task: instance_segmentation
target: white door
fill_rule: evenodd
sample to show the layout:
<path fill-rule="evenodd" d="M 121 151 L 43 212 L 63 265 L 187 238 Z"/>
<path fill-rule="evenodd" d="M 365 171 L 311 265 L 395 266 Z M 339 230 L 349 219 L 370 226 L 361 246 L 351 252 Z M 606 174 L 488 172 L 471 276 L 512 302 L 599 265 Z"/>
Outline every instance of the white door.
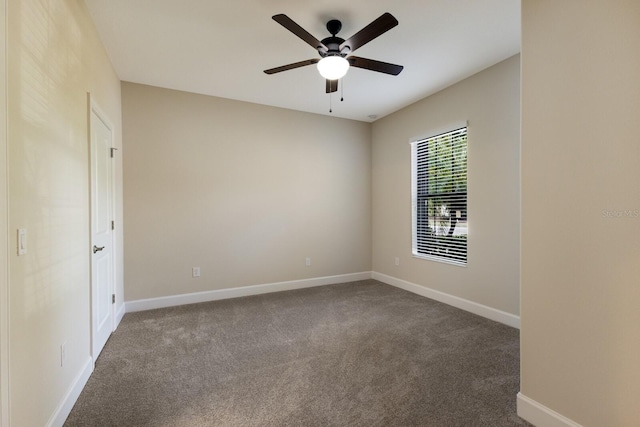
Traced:
<path fill-rule="evenodd" d="M 113 330 L 113 320 L 114 316 L 112 307 L 113 283 L 115 275 L 113 259 L 114 255 L 112 225 L 113 215 L 112 152 L 112 129 L 105 117 L 95 105 L 91 102 L 90 127 L 91 192 L 91 275 L 92 327 L 92 355 L 94 363 L 100 353 Z"/>

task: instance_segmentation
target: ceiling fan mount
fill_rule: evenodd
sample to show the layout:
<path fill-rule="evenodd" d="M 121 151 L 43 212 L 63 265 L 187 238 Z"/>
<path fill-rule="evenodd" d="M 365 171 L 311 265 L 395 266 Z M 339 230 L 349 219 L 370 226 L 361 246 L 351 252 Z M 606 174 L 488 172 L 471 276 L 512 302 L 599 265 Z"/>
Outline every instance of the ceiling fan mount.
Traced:
<path fill-rule="evenodd" d="M 334 19 L 327 22 L 326 27 L 329 32 L 332 36 L 336 36 L 337 32 L 338 34 L 342 28 L 342 22 L 336 19 Z"/>
<path fill-rule="evenodd" d="M 341 20 L 333 19 L 327 22 L 326 27 L 331 35 L 320 41 L 313 36 L 284 14 L 273 15 L 273 19 L 294 34 L 318 51 L 320 59 L 316 58 L 302 61 L 270 69 L 263 71 L 267 74 L 273 74 L 317 63 L 319 70 L 326 79 L 326 93 L 334 92 L 338 90 L 337 78 L 328 78 L 329 74 L 324 73 L 321 66 L 324 58 L 335 57 L 344 58 L 332 60 L 343 62 L 344 71 L 341 75 L 345 74 L 347 69 L 351 66 L 392 75 L 398 75 L 402 70 L 404 66 L 354 56 L 350 53 L 398 25 L 398 21 L 389 13 L 385 13 L 347 40 L 337 36 L 342 28 Z"/>

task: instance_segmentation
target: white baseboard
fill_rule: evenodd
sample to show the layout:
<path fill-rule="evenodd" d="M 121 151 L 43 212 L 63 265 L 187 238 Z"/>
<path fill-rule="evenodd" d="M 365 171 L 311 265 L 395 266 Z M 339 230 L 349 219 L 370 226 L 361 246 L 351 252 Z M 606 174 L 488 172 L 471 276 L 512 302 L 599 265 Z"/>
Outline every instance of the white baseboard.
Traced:
<path fill-rule="evenodd" d="M 74 381 L 54 413 L 46 424 L 47 427 L 62 427 L 88 380 L 93 370 L 93 362 L 90 356 Z"/>
<path fill-rule="evenodd" d="M 452 306 L 504 324 L 516 328 L 520 329 L 520 317 L 516 315 L 509 313 L 490 307 L 468 300 L 432 289 L 390 276 L 380 273 L 372 272 L 372 278 L 382 282 L 408 291 Z"/>
<path fill-rule="evenodd" d="M 552 410 L 519 392 L 517 396 L 517 412 L 518 416 L 539 427 L 582 427 L 581 425 Z"/>
<path fill-rule="evenodd" d="M 128 301 L 124 305 L 124 310 L 119 310 L 117 317 L 118 324 L 125 312 L 134 312 L 197 303 L 283 291 L 333 284 L 344 283 L 361 280 L 374 279 L 425 297 L 430 298 L 515 328 L 520 328 L 520 317 L 471 301 L 438 291 L 390 276 L 375 272 L 360 272 L 348 274 L 290 281 L 208 291 L 154 298 Z"/>
<path fill-rule="evenodd" d="M 216 290 L 154 298 L 129 301 L 125 302 L 126 312 L 133 312 L 197 303 L 275 292 L 306 288 L 325 285 L 351 282 L 355 281 L 371 279 L 371 272 L 361 272 L 348 274 L 290 281 Z"/>

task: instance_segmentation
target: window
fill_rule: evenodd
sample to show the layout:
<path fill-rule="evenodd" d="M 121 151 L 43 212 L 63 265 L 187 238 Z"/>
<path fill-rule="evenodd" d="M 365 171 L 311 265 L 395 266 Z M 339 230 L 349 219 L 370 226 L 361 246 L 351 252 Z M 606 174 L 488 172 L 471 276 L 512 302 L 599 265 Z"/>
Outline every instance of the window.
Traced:
<path fill-rule="evenodd" d="M 412 163 L 413 231 L 413 256 L 460 265 L 467 265 L 467 242 L 468 226 L 467 203 L 467 126 L 411 143 Z"/>

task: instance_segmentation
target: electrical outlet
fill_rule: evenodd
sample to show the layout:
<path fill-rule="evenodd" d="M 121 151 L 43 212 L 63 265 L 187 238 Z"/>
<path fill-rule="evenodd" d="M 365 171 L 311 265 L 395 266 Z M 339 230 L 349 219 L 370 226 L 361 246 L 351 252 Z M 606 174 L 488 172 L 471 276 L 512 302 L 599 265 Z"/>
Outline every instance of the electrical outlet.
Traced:
<path fill-rule="evenodd" d="M 196 278 L 199 277 L 200 277 L 200 268 L 198 267 L 193 267 L 192 270 L 192 277 Z"/>
<path fill-rule="evenodd" d="M 309 257 L 307 257 L 305 261 L 305 265 L 308 267 L 309 266 L 311 266 L 311 258 Z"/>
<path fill-rule="evenodd" d="M 60 346 L 60 366 L 63 367 L 65 363 L 66 359 L 66 342 L 63 342 Z"/>
<path fill-rule="evenodd" d="M 400 259 L 399 257 L 395 257 L 395 265 L 398 266 L 400 265 Z"/>

